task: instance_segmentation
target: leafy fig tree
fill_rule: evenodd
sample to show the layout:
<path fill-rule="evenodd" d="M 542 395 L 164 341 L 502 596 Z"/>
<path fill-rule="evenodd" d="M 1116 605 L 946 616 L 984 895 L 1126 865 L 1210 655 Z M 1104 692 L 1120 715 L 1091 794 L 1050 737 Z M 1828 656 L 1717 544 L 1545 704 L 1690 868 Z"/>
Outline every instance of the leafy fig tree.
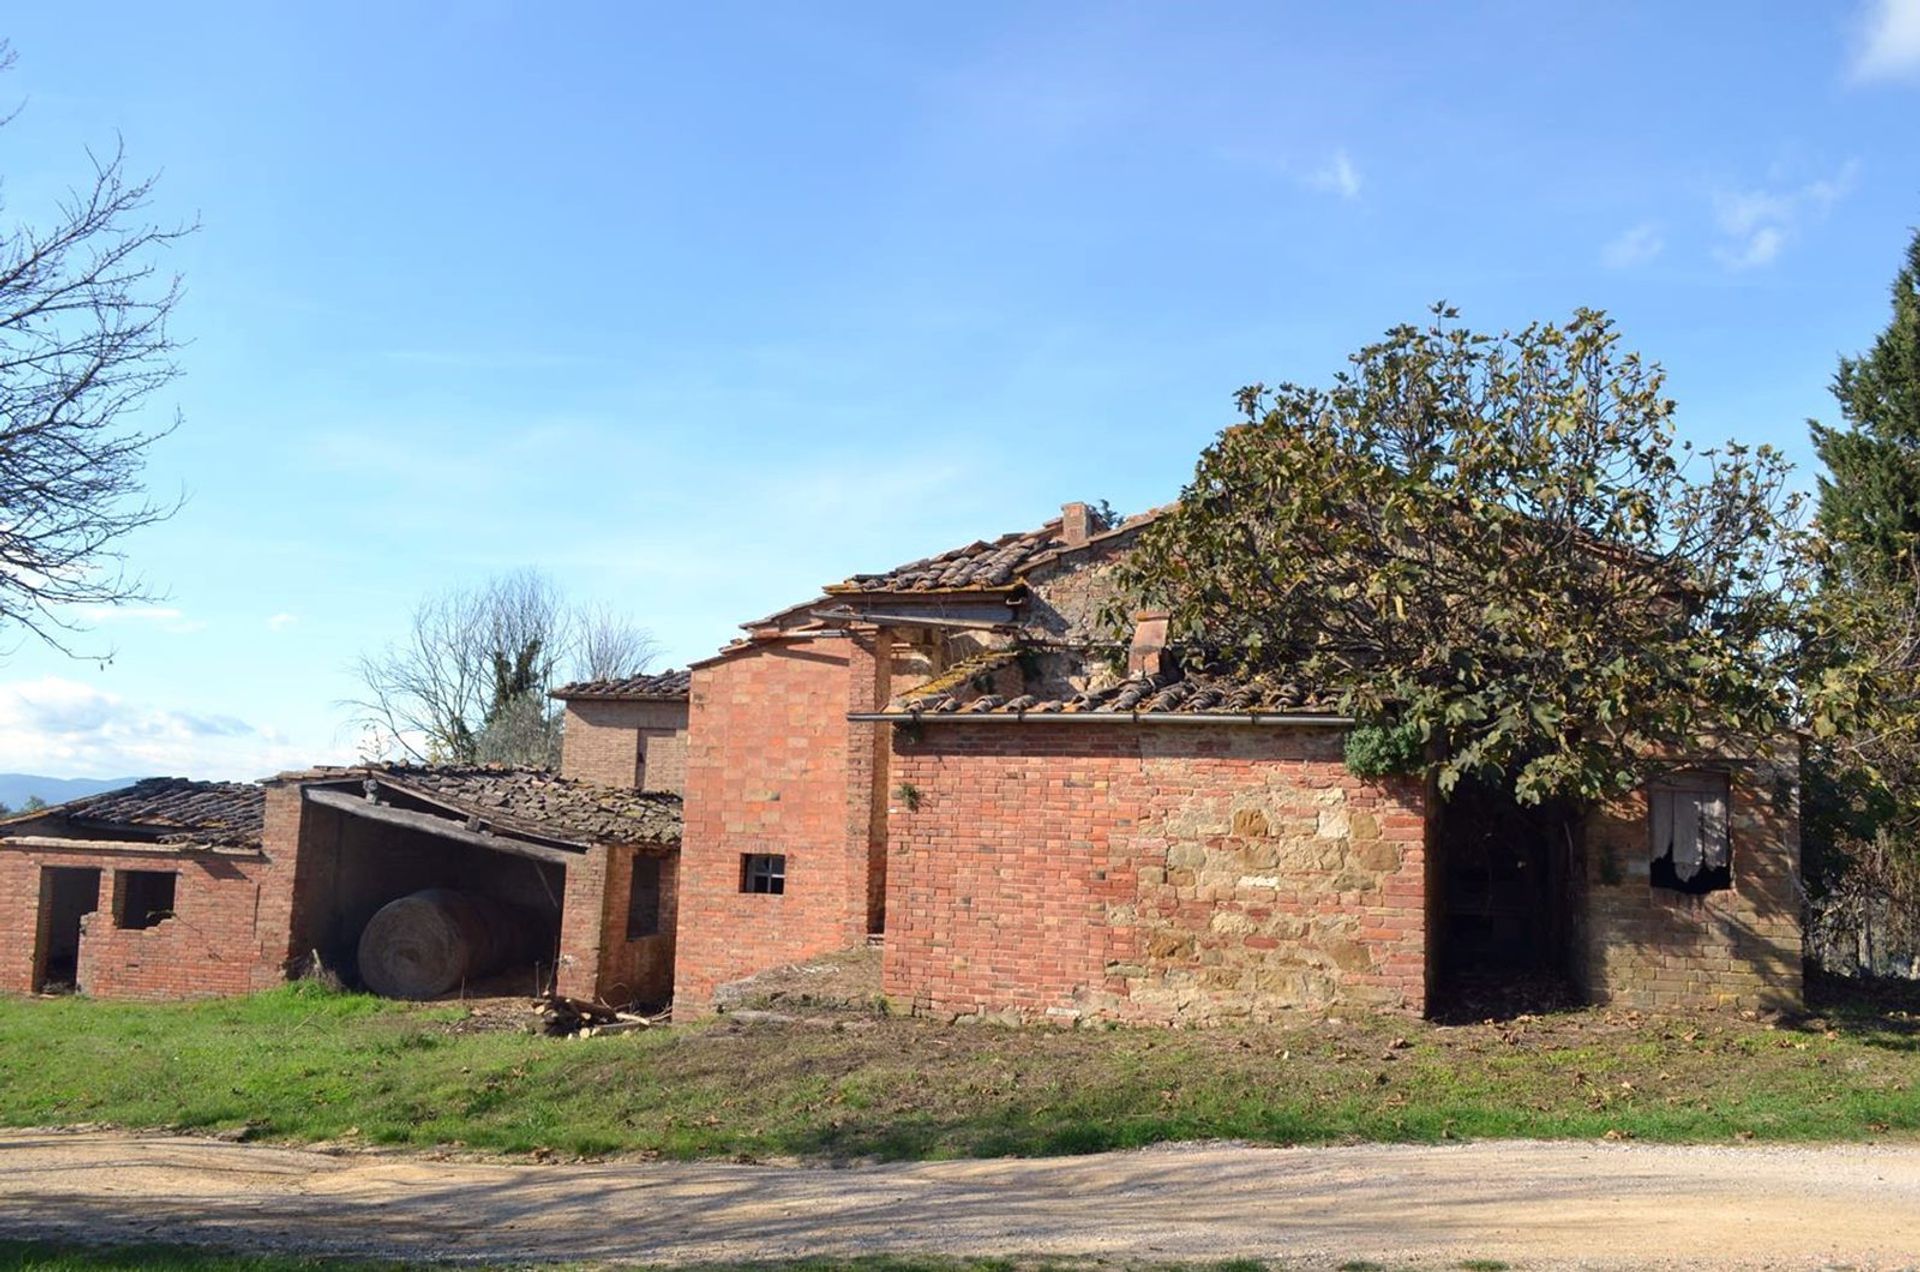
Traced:
<path fill-rule="evenodd" d="M 1430 326 L 1401 325 L 1355 355 L 1328 388 L 1250 386 L 1237 396 L 1244 418 L 1207 448 L 1176 509 L 1147 528 L 1125 571 L 1135 597 L 1170 610 L 1176 635 L 1198 656 L 1251 672 L 1275 671 L 1335 693 L 1367 734 L 1401 741 L 1369 749 L 1428 758 L 1447 792 L 1466 775 L 1502 782 L 1523 802 L 1598 800 L 1638 784 L 1661 753 L 1692 746 L 1705 732 L 1777 730 L 1793 705 L 1784 674 L 1801 561 L 1797 498 L 1786 490 L 1787 464 L 1772 448 L 1735 445 L 1697 452 L 1676 443 L 1661 369 L 1622 349 L 1611 320 L 1595 310 L 1493 337 L 1468 330 L 1441 304 Z"/>

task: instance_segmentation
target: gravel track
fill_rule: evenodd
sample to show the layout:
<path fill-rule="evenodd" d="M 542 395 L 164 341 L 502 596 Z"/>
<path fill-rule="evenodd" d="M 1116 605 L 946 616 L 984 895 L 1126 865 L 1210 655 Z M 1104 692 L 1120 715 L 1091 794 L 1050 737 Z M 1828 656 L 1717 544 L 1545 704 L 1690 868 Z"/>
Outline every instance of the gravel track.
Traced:
<path fill-rule="evenodd" d="M 0 1234 L 115 1240 L 161 1240 L 275 1250 L 463 1260 L 708 1261 L 889 1253 L 1085 1256 L 1121 1262 L 1262 1256 L 1314 1268 L 1356 1259 L 1443 1268 L 1468 1258 L 1504 1260 L 1517 1268 L 1734 1267 L 1920 1267 L 1920 1146 L 1659 1146 L 1609 1143 L 1504 1141 L 1442 1146 L 1377 1145 L 1294 1149 L 1208 1144 L 1066 1158 L 982 1160 L 840 1167 L 634 1161 L 551 1164 L 440 1159 L 416 1153 L 348 1153 L 137 1133 L 0 1131 Z"/>

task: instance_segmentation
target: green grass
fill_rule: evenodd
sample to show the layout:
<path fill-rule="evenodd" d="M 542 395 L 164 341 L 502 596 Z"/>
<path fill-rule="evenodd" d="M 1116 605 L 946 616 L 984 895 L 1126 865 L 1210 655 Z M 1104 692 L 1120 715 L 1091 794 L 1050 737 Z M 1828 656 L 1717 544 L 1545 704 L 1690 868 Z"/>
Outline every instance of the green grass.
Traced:
<path fill-rule="evenodd" d="M 350 1260 L 271 1254 L 250 1254 L 172 1245 L 99 1246 L 0 1239 L 0 1272 L 117 1272 L 122 1269 L 142 1269 L 148 1272 L 405 1272 L 446 1269 L 447 1264 Z M 938 1257 L 867 1256 L 859 1257 L 713 1263 L 676 1266 L 676 1272 L 1071 1272 L 1096 1267 L 1108 1272 L 1266 1272 L 1270 1265 L 1258 1260 L 1235 1260 L 1213 1263 L 1116 1263 L 1106 1260 L 1042 1259 L 953 1259 Z M 498 1264 L 498 1268 L 542 1267 L 549 1270 L 583 1265 Z"/>
<path fill-rule="evenodd" d="M 1076 1153 L 1206 1137 L 1289 1143 L 1505 1137 L 1628 1137 L 1651 1141 L 1854 1140 L 1920 1131 L 1920 1018 L 1882 1004 L 1778 1028 L 1728 1017 L 1639 1018 L 1593 1010 L 1450 1028 L 1399 1018 L 1304 1019 L 1298 1026 L 1199 1031 L 1016 1029 L 854 1016 L 837 1025 L 708 1023 L 588 1040 L 556 1040 L 509 1032 L 460 1032 L 462 1008 L 411 1006 L 295 985 L 249 998 L 174 1005 L 0 997 L 0 1125 L 108 1124 L 292 1140 L 452 1146 L 573 1156 L 634 1152 L 677 1157 L 934 1157 Z"/>
<path fill-rule="evenodd" d="M 153 1272 L 395 1272 L 412 1265 L 311 1258 L 286 1255 L 250 1255 L 169 1245 L 92 1246 L 19 1240 L 0 1240 L 0 1272 L 107 1272 L 119 1269 L 142 1269 Z"/>

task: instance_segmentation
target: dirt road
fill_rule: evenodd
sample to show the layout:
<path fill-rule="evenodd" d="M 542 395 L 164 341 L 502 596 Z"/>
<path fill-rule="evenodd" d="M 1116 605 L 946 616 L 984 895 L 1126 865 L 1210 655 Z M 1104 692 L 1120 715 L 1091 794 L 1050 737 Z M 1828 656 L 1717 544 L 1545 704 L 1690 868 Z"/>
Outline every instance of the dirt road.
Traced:
<path fill-rule="evenodd" d="M 474 1260 L 522 1258 L 682 1262 L 864 1253 L 1047 1254 L 1148 1261 L 1262 1255 L 1312 1267 L 1362 1259 L 1450 1267 L 1467 1258 L 1500 1259 L 1519 1267 L 1920 1267 L 1920 1146 L 1786 1148 L 1511 1142 L 1435 1147 L 1393 1146 L 1287 1149 L 1200 1145 L 1074 1158 L 970 1161 L 837 1168 L 638 1162 L 536 1165 L 431 1160 L 417 1155 L 345 1154 L 195 1139 L 103 1133 L 0 1132 L 0 1232 Z"/>

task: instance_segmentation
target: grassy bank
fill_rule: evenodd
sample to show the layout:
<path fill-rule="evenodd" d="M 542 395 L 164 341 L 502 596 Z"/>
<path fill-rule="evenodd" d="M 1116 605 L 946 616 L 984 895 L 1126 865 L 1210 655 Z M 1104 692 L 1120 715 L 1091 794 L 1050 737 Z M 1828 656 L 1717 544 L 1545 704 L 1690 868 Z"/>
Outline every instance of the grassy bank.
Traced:
<path fill-rule="evenodd" d="M 123 1269 L 141 1269 L 145 1272 L 443 1272 L 447 1264 L 367 1261 L 267 1254 L 247 1254 L 169 1245 L 95 1246 L 0 1239 L 0 1272 L 118 1272 Z M 1078 1260 L 959 1259 L 879 1256 L 874 1257 L 786 1260 L 677 1265 L 675 1272 L 1085 1272 L 1096 1267 L 1104 1272 L 1265 1272 L 1271 1265 L 1258 1260 L 1136 1264 Z M 577 1267 L 583 1265 L 461 1264 L 465 1268 Z M 1349 1272 L 1373 1272 L 1377 1265 L 1357 1262 L 1341 1265 Z M 1506 1266 L 1488 1261 L 1477 1266 L 1494 1269 Z"/>
<path fill-rule="evenodd" d="M 247 999 L 159 1005 L 0 998 L 0 1122 L 12 1125 L 112 1124 L 290 1139 L 429 1145 L 570 1155 L 645 1152 L 673 1156 L 915 1157 L 1086 1152 L 1180 1139 L 1231 1138 L 1280 1143 L 1499 1137 L 1630 1137 L 1653 1141 L 1850 1140 L 1920 1131 L 1920 1020 L 1887 1003 L 1778 1027 L 1726 1017 L 1647 1019 L 1593 1010 L 1450 1028 L 1398 1018 L 1306 1018 L 1298 1026 L 1197 1031 L 1007 1029 L 856 1016 L 829 1023 L 715 1023 L 585 1040 L 553 1040 L 512 1032 L 475 1032 L 461 1007 L 415 1007 L 297 985 Z"/>

